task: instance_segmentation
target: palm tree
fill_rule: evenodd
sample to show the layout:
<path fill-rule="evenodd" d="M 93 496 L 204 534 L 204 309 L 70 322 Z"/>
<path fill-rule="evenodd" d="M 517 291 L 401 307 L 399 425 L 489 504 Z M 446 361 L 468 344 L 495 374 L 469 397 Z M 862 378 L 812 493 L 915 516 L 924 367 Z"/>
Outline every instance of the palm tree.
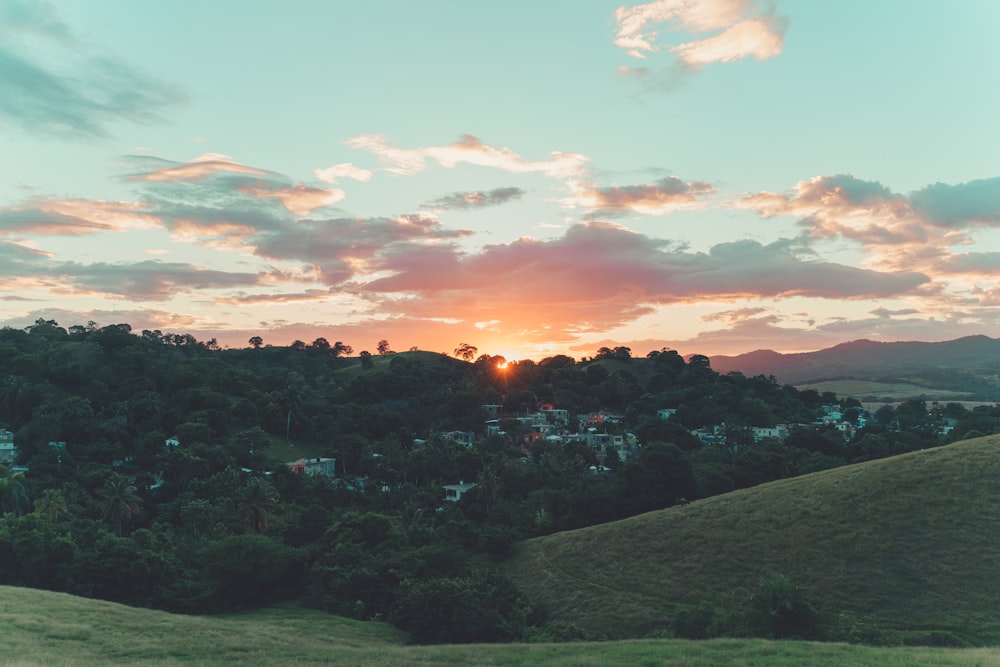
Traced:
<path fill-rule="evenodd" d="M 34 503 L 34 512 L 41 515 L 51 524 L 55 524 L 62 520 L 69 518 L 71 514 L 68 503 L 64 494 L 60 489 L 52 488 L 43 490 Z"/>
<path fill-rule="evenodd" d="M 139 497 L 136 488 L 126 476 L 114 472 L 99 493 L 101 501 L 102 518 L 115 526 L 118 536 L 122 536 L 123 524 L 131 519 L 132 515 L 138 513 L 142 501 Z"/>
<path fill-rule="evenodd" d="M 0 466 L 0 509 L 4 513 L 13 512 L 19 515 L 23 514 L 24 510 L 30 506 L 27 490 L 27 484 L 22 472 L 11 474 L 5 466 Z"/>
<path fill-rule="evenodd" d="M 279 494 L 271 484 L 263 479 L 255 477 L 248 480 L 247 484 L 235 498 L 235 514 L 246 530 L 258 533 L 266 532 L 274 523 L 273 518 L 280 504 Z"/>

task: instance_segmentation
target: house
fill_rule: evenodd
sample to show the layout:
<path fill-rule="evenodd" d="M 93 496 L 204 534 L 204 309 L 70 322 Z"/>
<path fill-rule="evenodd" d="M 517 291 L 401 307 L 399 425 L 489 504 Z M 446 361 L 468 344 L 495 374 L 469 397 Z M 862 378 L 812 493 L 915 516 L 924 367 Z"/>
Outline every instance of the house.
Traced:
<path fill-rule="evenodd" d="M 498 404 L 487 404 L 480 406 L 489 419 L 498 419 L 501 414 L 502 406 Z"/>
<path fill-rule="evenodd" d="M 301 475 L 316 476 L 332 479 L 335 477 L 336 458 L 329 458 L 311 457 L 309 458 L 301 458 L 291 462 L 286 463 L 287 467 L 295 474 Z"/>
<path fill-rule="evenodd" d="M 61 454 L 66 452 L 67 446 L 65 441 L 49 441 L 48 446 L 56 452 Z"/>
<path fill-rule="evenodd" d="M 458 484 L 444 485 L 445 496 L 445 500 L 455 502 L 459 501 L 464 493 L 466 493 L 477 485 L 475 483 L 460 481 Z"/>
<path fill-rule="evenodd" d="M 468 448 L 475 444 L 475 435 L 473 431 L 450 431 L 442 434 L 445 439 L 461 446 Z"/>
<path fill-rule="evenodd" d="M 14 442 L 14 435 L 10 430 L 2 429 L 0 432 L 0 463 L 9 464 L 13 463 L 17 460 L 18 452 Z"/>
<path fill-rule="evenodd" d="M 541 406 L 540 411 L 546 417 L 549 424 L 560 426 L 564 426 L 568 424 L 569 415 L 568 410 L 555 408 L 553 404 L 545 404 Z"/>
<path fill-rule="evenodd" d="M 677 413 L 677 409 L 673 408 L 665 408 L 657 411 L 658 418 L 665 420 L 669 419 Z"/>
<path fill-rule="evenodd" d="M 176 435 L 170 437 L 165 440 L 165 449 L 169 452 L 179 447 L 180 442 Z"/>

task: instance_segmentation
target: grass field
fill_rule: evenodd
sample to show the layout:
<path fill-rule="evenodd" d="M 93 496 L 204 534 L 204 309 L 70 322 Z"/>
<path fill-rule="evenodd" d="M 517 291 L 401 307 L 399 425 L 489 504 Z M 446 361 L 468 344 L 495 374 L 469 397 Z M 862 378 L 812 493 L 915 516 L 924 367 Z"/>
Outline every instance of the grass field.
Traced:
<path fill-rule="evenodd" d="M 812 389 L 820 393 L 831 392 L 838 396 L 851 397 L 861 400 L 881 401 L 887 398 L 890 402 L 906 400 L 912 398 L 924 398 L 928 400 L 951 401 L 960 401 L 971 396 L 967 393 L 943 389 L 937 389 L 915 384 L 903 383 L 889 383 L 866 380 L 845 379 L 843 380 L 834 380 L 795 386 L 801 391 Z"/>
<path fill-rule="evenodd" d="M 554 619 L 571 622 L 596 635 L 636 637 L 667 629 L 674 614 L 704 601 L 720 609 L 730 608 L 764 576 L 782 575 L 806 589 L 820 613 L 826 639 L 854 638 L 895 643 L 930 641 L 934 635 L 974 645 L 1000 645 L 1000 438 L 992 436 L 939 448 L 783 480 L 612 523 L 535 539 L 518 546 L 506 572 L 530 598 L 548 608 Z"/>
<path fill-rule="evenodd" d="M 0 665 L 73 667 L 96 665 L 268 665 L 314 665 L 387 667 L 449 665 L 476 667 L 597 667 L 629 665 L 692 667 L 752 666 L 785 667 L 809 665 L 855 667 L 935 665 L 973 667 L 1000 664 L 1000 649 L 874 648 L 854 645 L 750 640 L 721 640 L 702 642 L 671 640 L 645 640 L 590 643 L 481 645 L 415 647 L 405 645 L 405 636 L 387 625 L 345 619 L 287 605 L 249 613 L 207 617 L 183 616 L 24 588 L 0 587 L 0 621 L 4 628 L 4 649 L 0 655 Z"/>

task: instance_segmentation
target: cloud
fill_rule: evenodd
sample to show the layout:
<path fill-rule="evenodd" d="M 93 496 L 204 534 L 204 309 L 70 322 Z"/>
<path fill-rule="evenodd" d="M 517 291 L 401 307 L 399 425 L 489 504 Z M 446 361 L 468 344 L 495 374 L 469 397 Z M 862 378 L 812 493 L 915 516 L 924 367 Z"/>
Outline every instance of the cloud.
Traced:
<path fill-rule="evenodd" d="M 317 209 L 331 206 L 345 198 L 346 194 L 343 190 L 335 189 L 325 189 L 306 186 L 301 183 L 294 186 L 276 189 L 269 189 L 265 187 L 242 187 L 241 192 L 257 198 L 271 198 L 276 199 L 282 203 L 288 211 L 296 215 L 305 216 Z"/>
<path fill-rule="evenodd" d="M 56 236 L 75 236 L 110 231 L 157 227 L 159 222 L 149 214 L 144 205 L 125 201 L 109 201 L 74 199 L 59 200 L 53 199 L 40 199 L 18 207 L 0 208 L 0 236 L 29 236 L 33 235 Z"/>
<path fill-rule="evenodd" d="M 892 310 L 882 307 L 880 307 L 868 312 L 881 319 L 886 319 L 903 315 L 910 315 L 917 314 L 921 311 L 911 308 L 907 308 Z"/>
<path fill-rule="evenodd" d="M 342 163 L 326 168 L 314 170 L 314 174 L 318 180 L 331 184 L 336 184 L 341 178 L 349 178 L 363 182 L 368 182 L 371 178 L 373 174 L 370 170 L 359 168 L 350 163 Z"/>
<path fill-rule="evenodd" d="M 186 263 L 168 263 L 152 260 L 118 263 L 95 263 L 65 262 L 56 260 L 52 254 L 12 242 L 0 241 L 0 281 L 6 291 L 42 290 L 62 294 L 94 293 L 143 301 L 147 300 L 160 301 L 166 300 L 178 294 L 197 290 L 242 287 L 261 284 L 267 281 L 266 274 L 212 270 Z"/>
<path fill-rule="evenodd" d="M 463 192 L 454 192 L 425 204 L 421 208 L 437 210 L 472 209 L 484 208 L 503 204 L 515 199 L 519 199 L 527 192 L 523 189 L 515 187 L 502 187 L 487 191 Z"/>
<path fill-rule="evenodd" d="M 0 120 L 35 133 L 69 137 L 102 137 L 108 134 L 108 126 L 121 121 L 142 124 L 160 121 L 161 110 L 184 101 L 184 97 L 177 87 L 159 82 L 111 57 L 90 54 L 74 37 L 49 4 L 6 1 L 0 11 Z M 51 59 L 75 63 L 65 71 L 56 71 L 39 59 L 46 52 L 51 53 Z"/>
<path fill-rule="evenodd" d="M 752 0 L 656 0 L 644 4 L 620 7 L 615 13 L 617 32 L 614 43 L 634 58 L 645 59 L 649 54 L 665 50 L 671 53 L 679 64 L 690 69 L 695 69 L 717 62 L 725 62 L 752 57 L 758 60 L 764 60 L 779 55 L 782 49 L 787 20 L 770 10 L 764 11 Z M 670 28 L 699 38 L 678 45 L 661 47 L 656 42 L 660 34 L 651 27 L 664 23 Z M 702 36 L 714 32 L 712 36 Z"/>
<path fill-rule="evenodd" d="M 228 156 L 217 154 L 207 154 L 196 158 L 187 163 L 178 163 L 151 156 L 139 155 L 126 158 L 139 167 L 149 167 L 146 171 L 131 174 L 127 178 L 134 181 L 156 182 L 161 181 L 180 182 L 201 181 L 218 174 L 230 173 L 272 177 L 278 176 L 272 172 L 247 166 L 234 161 Z"/>
<path fill-rule="evenodd" d="M 159 217 L 168 228 L 182 236 L 195 237 L 202 233 L 217 244 L 238 246 L 256 229 L 272 229 L 286 223 L 285 215 L 261 205 L 262 200 L 275 200 L 289 213 L 298 216 L 306 216 L 319 209 L 332 206 L 347 197 L 343 190 L 320 188 L 294 182 L 284 175 L 237 162 L 228 156 L 210 153 L 182 163 L 144 155 L 126 156 L 125 161 L 139 170 L 126 176 L 126 180 L 143 185 L 142 193 L 151 213 Z"/>
<path fill-rule="evenodd" d="M 464 254 L 449 246 L 403 246 L 385 256 L 380 268 L 391 275 L 357 283 L 352 293 L 369 296 L 383 312 L 415 317 L 444 316 L 471 322 L 499 320 L 505 332 L 533 332 L 533 336 L 565 340 L 581 332 L 611 329 L 665 305 L 710 300 L 723 301 L 750 298 L 788 298 L 798 296 L 832 299 L 880 298 L 913 292 L 929 279 L 916 272 L 880 272 L 802 258 L 803 250 L 786 241 L 765 246 L 750 240 L 717 245 L 708 253 L 692 253 L 667 241 L 650 238 L 608 223 L 591 223 L 572 226 L 560 240 L 540 241 L 525 238 L 506 244 L 487 246 L 480 252 Z"/>
<path fill-rule="evenodd" d="M 737 323 L 746 321 L 750 319 L 761 320 L 758 316 L 769 311 L 767 308 L 759 307 L 745 307 L 740 309 L 721 311 L 705 315 L 700 318 L 702 322 L 712 322 L 721 321 L 729 323 Z M 776 320 L 777 316 L 770 315 L 767 319 L 772 320 Z"/>
<path fill-rule="evenodd" d="M 912 209 L 920 216 L 938 226 L 947 227 L 989 226 L 1000 223 L 1000 176 L 954 185 L 935 183 L 911 194 L 909 199 Z"/>
<path fill-rule="evenodd" d="M 589 217 L 606 217 L 632 212 L 648 215 L 660 215 L 676 210 L 694 208 L 701 205 L 701 199 L 717 191 L 711 184 L 704 182 L 686 182 L 674 176 L 670 176 L 649 184 L 626 186 L 598 187 L 593 185 L 582 186 L 576 189 L 576 205 L 589 209 Z"/>
<path fill-rule="evenodd" d="M 895 193 L 877 181 L 866 181 L 850 175 L 822 176 L 800 182 L 786 194 L 763 192 L 742 197 L 731 205 L 753 210 L 765 218 L 786 215 L 800 217 L 799 223 L 810 237 L 817 239 L 845 238 L 860 243 L 882 269 L 908 267 L 933 274 L 982 273 L 994 265 L 995 258 L 991 254 L 973 253 L 955 256 L 951 249 L 972 242 L 967 233 L 971 229 L 997 227 L 1000 222 L 1000 178 L 985 179 L 954 185 L 938 183 L 906 195 Z"/>
<path fill-rule="evenodd" d="M 255 235 L 250 240 L 257 255 L 269 259 L 292 260 L 313 264 L 325 283 L 332 286 L 342 285 L 360 274 L 385 270 L 402 246 L 412 252 L 434 252 L 436 244 L 468 236 L 471 232 L 444 228 L 437 220 L 419 215 L 410 215 L 393 218 L 344 218 L 320 220 L 307 220 Z"/>
<path fill-rule="evenodd" d="M 471 135 L 463 135 L 458 142 L 442 146 L 435 146 L 413 149 L 402 149 L 389 145 L 385 137 L 381 135 L 365 135 L 349 139 L 346 145 L 375 154 L 385 166 L 386 171 L 399 175 L 409 175 L 425 171 L 430 161 L 446 168 L 453 168 L 459 164 L 466 164 L 494 168 L 516 174 L 539 173 L 558 179 L 572 178 L 580 174 L 588 158 L 577 153 L 552 152 L 550 160 L 538 161 L 526 160 L 507 148 L 490 146 Z"/>
<path fill-rule="evenodd" d="M 253 273 L 237 273 L 206 269 L 186 263 L 169 263 L 151 260 L 132 263 L 96 263 L 90 264 L 64 263 L 51 269 L 54 274 L 67 279 L 75 289 L 119 296 L 138 301 L 164 301 L 180 293 L 198 290 L 249 286 L 261 283 L 261 275 Z"/>

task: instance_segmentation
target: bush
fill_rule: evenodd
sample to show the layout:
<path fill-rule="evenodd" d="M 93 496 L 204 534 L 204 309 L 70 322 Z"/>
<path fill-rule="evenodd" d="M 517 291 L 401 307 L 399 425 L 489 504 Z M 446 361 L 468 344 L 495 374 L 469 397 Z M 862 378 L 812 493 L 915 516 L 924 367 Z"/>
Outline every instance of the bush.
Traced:
<path fill-rule="evenodd" d="M 410 633 L 412 642 L 421 644 L 442 643 L 501 642 L 522 639 L 525 635 L 532 610 L 524 598 L 508 580 L 493 572 L 476 571 L 466 576 L 406 582 L 390 621 Z"/>
<path fill-rule="evenodd" d="M 715 634 L 717 623 L 717 616 L 714 606 L 706 600 L 695 606 L 677 612 L 671 622 L 671 626 L 676 636 L 686 639 L 706 639 Z"/>
<path fill-rule="evenodd" d="M 818 631 L 818 613 L 807 598 L 806 592 L 782 575 L 763 577 L 750 598 L 747 608 L 747 628 L 752 635 L 780 639 L 789 638 L 808 639 L 817 637 Z"/>

